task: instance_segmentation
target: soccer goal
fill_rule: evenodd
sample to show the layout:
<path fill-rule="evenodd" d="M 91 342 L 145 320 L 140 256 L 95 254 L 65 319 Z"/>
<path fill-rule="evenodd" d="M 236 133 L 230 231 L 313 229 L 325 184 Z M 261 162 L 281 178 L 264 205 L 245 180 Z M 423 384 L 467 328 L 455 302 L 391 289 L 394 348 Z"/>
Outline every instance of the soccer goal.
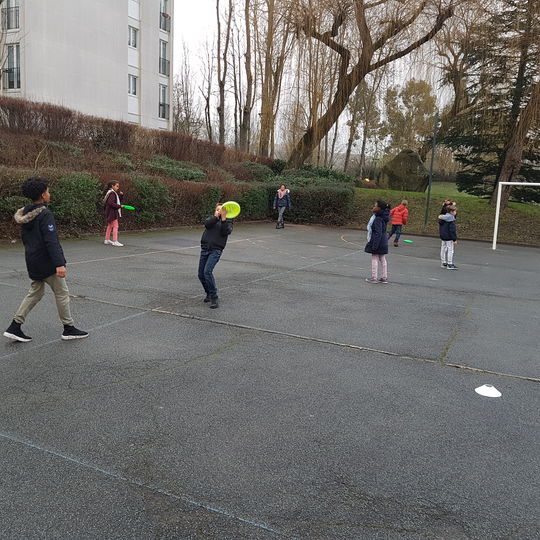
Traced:
<path fill-rule="evenodd" d="M 500 209 L 502 190 L 502 186 L 507 185 L 518 186 L 516 185 L 533 186 L 540 186 L 540 183 L 524 182 L 500 182 L 498 185 L 497 199 L 495 220 L 493 238 L 492 249 L 496 250 L 497 241 L 499 225 L 500 215 Z"/>

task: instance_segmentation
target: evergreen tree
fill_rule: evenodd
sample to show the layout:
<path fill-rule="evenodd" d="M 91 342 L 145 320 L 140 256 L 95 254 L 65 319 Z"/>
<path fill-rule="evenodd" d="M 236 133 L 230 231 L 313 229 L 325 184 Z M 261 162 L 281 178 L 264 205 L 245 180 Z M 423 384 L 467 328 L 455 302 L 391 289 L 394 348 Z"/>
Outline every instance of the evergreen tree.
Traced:
<path fill-rule="evenodd" d="M 468 84 L 468 106 L 454 119 L 443 142 L 454 149 L 456 158 L 464 168 L 457 174 L 458 189 L 472 194 L 484 196 L 492 195 L 509 150 L 509 143 L 514 139 L 520 116 L 530 99 L 533 87 L 539 76 L 540 56 L 540 0 L 502 0 L 483 24 L 475 26 L 468 38 L 466 65 Z M 516 181 L 540 181 L 540 118 L 537 110 L 522 145 L 521 167 Z M 540 200 L 540 190 L 514 188 L 514 197 L 523 200 Z"/>

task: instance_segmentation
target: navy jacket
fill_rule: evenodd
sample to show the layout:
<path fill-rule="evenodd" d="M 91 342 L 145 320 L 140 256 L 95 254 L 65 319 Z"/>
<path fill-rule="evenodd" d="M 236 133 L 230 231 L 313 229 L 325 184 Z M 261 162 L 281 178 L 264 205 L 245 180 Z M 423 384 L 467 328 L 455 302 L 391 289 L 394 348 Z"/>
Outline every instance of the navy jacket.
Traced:
<path fill-rule="evenodd" d="M 371 233 L 371 237 L 365 248 L 365 252 L 373 254 L 383 255 L 388 253 L 388 237 L 386 231 L 389 218 L 389 209 L 384 210 L 379 210 L 375 215 L 375 219 L 372 224 Z"/>
<path fill-rule="evenodd" d="M 204 222 L 205 228 L 201 240 L 201 246 L 203 249 L 214 250 L 224 250 L 228 236 L 232 233 L 233 227 L 233 222 L 229 220 L 223 221 L 219 218 L 215 216 L 211 216 Z"/>
<path fill-rule="evenodd" d="M 22 226 L 22 240 L 25 247 L 25 260 L 30 279 L 40 281 L 56 273 L 56 268 L 65 266 L 66 262 L 62 248 L 60 244 L 54 216 L 50 210 L 43 204 L 31 204 L 17 211 L 14 217 L 15 221 Z"/>
<path fill-rule="evenodd" d="M 273 204 L 273 207 L 281 207 L 285 206 L 287 208 L 291 208 L 291 202 L 290 197 L 289 190 L 286 190 L 286 194 L 281 198 L 279 197 L 277 193 L 276 193 Z"/>
<path fill-rule="evenodd" d="M 441 240 L 448 241 L 457 241 L 457 236 L 456 223 L 455 216 L 448 213 L 443 215 L 439 215 L 439 231 Z"/>

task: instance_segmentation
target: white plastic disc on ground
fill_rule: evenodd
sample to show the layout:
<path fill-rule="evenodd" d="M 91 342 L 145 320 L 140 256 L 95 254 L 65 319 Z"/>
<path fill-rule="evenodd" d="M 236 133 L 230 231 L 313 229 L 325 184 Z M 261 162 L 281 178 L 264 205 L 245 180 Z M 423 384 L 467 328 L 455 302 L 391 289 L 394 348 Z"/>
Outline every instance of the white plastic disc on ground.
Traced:
<path fill-rule="evenodd" d="M 477 394 L 487 397 L 493 397 L 493 398 L 502 396 L 502 393 L 495 388 L 494 386 L 487 384 L 486 384 L 474 389 Z"/>

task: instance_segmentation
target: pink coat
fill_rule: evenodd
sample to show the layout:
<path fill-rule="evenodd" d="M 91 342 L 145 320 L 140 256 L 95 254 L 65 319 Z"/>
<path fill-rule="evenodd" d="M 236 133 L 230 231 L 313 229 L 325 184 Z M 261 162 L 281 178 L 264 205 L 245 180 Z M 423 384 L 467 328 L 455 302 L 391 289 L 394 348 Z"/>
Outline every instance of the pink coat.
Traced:
<path fill-rule="evenodd" d="M 407 207 L 403 205 L 400 205 L 390 210 L 391 222 L 392 225 L 406 225 L 408 217 L 408 211 Z"/>

